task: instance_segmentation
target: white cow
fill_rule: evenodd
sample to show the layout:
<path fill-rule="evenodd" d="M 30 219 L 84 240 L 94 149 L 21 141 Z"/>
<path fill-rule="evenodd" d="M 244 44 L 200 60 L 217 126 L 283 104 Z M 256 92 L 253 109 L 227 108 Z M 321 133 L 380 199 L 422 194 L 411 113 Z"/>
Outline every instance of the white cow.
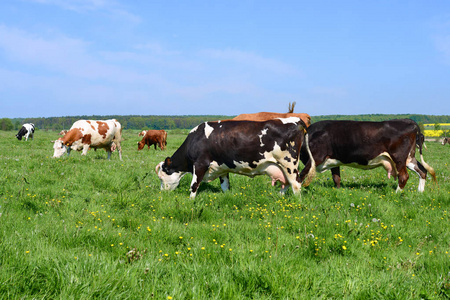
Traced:
<path fill-rule="evenodd" d="M 111 149 L 114 142 L 118 150 L 120 160 L 122 160 L 122 153 L 120 144 L 122 137 L 122 128 L 120 123 L 116 119 L 111 120 L 100 121 L 94 120 L 80 120 L 76 121 L 65 135 L 54 142 L 54 153 L 53 157 L 57 158 L 66 153 L 69 155 L 71 150 L 82 151 L 82 155 L 86 155 L 89 148 L 97 149 L 98 148 L 104 148 L 108 153 L 108 160 L 111 156 Z"/>

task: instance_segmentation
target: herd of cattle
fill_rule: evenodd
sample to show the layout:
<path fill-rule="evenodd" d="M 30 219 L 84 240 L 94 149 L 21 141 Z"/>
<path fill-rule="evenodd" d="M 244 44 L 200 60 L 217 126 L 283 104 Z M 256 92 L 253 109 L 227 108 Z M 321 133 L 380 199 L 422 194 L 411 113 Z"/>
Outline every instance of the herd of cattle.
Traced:
<path fill-rule="evenodd" d="M 272 185 L 280 181 L 282 194 L 290 187 L 294 194 L 298 194 L 302 186 L 308 186 L 317 172 L 321 173 L 330 170 L 336 187 L 340 188 L 340 165 L 363 169 L 371 169 L 382 166 L 387 172 L 388 178 L 392 177 L 398 180 L 397 192 L 403 190 L 409 177 L 407 169 L 414 171 L 419 177 L 418 192 L 424 192 L 427 173 L 436 181 L 435 170 L 424 161 L 422 152 L 424 137 L 417 123 L 409 119 L 392 120 L 380 122 L 352 121 L 321 121 L 311 124 L 311 117 L 305 113 L 269 113 L 243 114 L 229 120 L 202 123 L 190 131 L 185 140 L 175 153 L 156 166 L 155 170 L 160 180 L 162 190 L 174 190 L 184 175 L 190 172 L 193 176 L 190 188 L 191 198 L 195 197 L 201 182 L 209 182 L 219 177 L 223 191 L 229 190 L 229 172 L 248 176 L 267 175 L 272 179 Z M 60 157 L 65 154 L 69 155 L 72 150 L 82 151 L 82 155 L 86 155 L 89 149 L 105 149 L 110 160 L 111 153 L 117 150 L 122 161 L 122 125 L 115 119 L 102 121 L 88 120 L 77 120 L 69 130 L 59 133 L 64 136 L 53 141 L 54 157 Z M 138 150 L 154 145 L 164 151 L 167 144 L 167 132 L 163 130 L 147 130 L 138 134 L 143 138 L 138 144 Z M 19 140 L 33 138 L 35 128 L 33 124 L 24 124 L 16 136 Z M 420 162 L 415 157 L 416 147 L 420 156 Z M 450 139 L 445 137 L 443 144 L 450 143 Z M 304 167 L 300 172 L 299 165 L 301 160 Z"/>

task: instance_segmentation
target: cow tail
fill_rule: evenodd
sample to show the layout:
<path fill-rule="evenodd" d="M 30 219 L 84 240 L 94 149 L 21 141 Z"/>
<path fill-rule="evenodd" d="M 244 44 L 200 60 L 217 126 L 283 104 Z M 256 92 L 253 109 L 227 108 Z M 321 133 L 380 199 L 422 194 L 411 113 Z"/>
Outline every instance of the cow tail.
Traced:
<path fill-rule="evenodd" d="M 316 175 L 316 168 L 315 161 L 309 147 L 309 142 L 308 133 L 306 133 L 305 136 L 305 141 L 306 147 L 309 157 L 310 165 L 311 163 L 310 168 L 306 177 L 302 184 L 305 187 L 309 185 L 312 181 Z"/>
<path fill-rule="evenodd" d="M 420 151 L 421 164 L 423 165 L 423 166 L 429 173 L 432 177 L 434 182 L 437 182 L 436 175 L 434 169 L 429 165 L 425 162 L 422 153 L 422 151 Z M 419 150 L 421 150 L 420 148 Z"/>

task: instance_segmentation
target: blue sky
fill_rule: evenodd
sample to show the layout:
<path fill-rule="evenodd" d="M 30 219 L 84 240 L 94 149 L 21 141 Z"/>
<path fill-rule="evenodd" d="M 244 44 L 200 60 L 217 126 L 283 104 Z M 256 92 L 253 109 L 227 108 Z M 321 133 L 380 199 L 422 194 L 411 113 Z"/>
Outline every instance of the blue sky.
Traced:
<path fill-rule="evenodd" d="M 88 115 L 232 115 L 262 111 L 286 112 L 289 102 L 297 101 L 296 112 L 305 112 L 311 115 L 346 114 L 406 113 L 450 115 L 450 1 L 278 1 L 170 1 L 94 0 L 1 0 L 0 5 L 0 118 Z"/>

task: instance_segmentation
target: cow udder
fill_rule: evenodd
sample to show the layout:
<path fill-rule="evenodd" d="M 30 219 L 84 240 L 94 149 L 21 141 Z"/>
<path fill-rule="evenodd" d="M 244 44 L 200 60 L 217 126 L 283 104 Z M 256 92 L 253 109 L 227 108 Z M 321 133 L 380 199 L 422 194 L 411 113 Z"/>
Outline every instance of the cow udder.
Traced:
<path fill-rule="evenodd" d="M 270 165 L 264 170 L 267 175 L 271 177 L 272 181 L 272 186 L 274 186 L 278 180 L 279 181 L 282 183 L 282 189 L 287 183 L 287 181 L 281 169 L 276 165 Z"/>

